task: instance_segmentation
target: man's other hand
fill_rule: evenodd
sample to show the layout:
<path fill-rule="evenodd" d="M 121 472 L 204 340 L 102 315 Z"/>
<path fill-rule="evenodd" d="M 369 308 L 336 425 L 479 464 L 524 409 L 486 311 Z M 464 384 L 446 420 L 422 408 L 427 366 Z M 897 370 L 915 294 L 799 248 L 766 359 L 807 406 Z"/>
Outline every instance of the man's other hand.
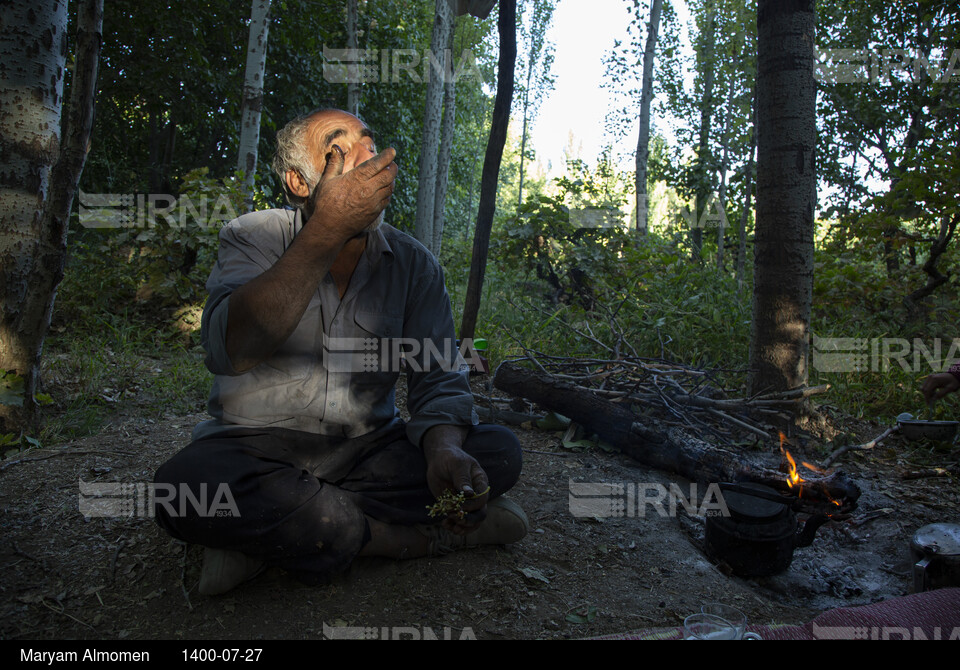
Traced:
<path fill-rule="evenodd" d="M 427 483 L 434 496 L 438 497 L 448 490 L 464 494 L 465 501 L 462 507 L 465 514 L 462 519 L 453 513 L 441 521 L 443 528 L 457 534 L 465 534 L 475 529 L 485 518 L 487 502 L 489 498 L 489 482 L 486 474 L 478 462 L 461 448 L 466 429 L 453 426 L 434 426 L 424 437 L 424 453 L 427 463 Z"/>
<path fill-rule="evenodd" d="M 960 390 L 960 381 L 952 374 L 948 372 L 928 376 L 924 381 L 922 385 L 921 390 L 927 402 L 931 403 L 936 400 L 943 398 L 947 394 Z"/>

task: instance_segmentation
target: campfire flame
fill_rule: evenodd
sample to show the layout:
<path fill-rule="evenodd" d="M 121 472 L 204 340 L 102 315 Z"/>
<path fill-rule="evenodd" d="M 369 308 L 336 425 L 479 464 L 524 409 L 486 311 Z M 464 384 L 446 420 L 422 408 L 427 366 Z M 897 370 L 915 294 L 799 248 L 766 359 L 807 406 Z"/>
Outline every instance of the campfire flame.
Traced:
<path fill-rule="evenodd" d="M 780 431 L 779 435 L 780 443 L 780 450 L 788 464 L 788 469 L 786 473 L 786 481 L 790 489 L 797 488 L 797 493 L 798 497 L 803 497 L 803 485 L 806 481 L 800 474 L 795 460 L 789 450 L 784 448 L 786 437 L 784 433 Z M 802 462 L 803 467 L 817 474 L 825 474 L 823 470 L 807 462 Z M 841 502 L 833 498 L 825 491 L 822 492 L 829 502 L 838 507 L 842 507 Z"/>

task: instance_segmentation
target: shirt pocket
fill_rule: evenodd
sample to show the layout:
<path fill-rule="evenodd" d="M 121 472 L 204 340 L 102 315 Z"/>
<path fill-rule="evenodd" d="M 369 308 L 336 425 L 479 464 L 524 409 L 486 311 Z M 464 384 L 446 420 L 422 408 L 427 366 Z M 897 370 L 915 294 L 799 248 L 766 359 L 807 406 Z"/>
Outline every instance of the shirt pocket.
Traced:
<path fill-rule="evenodd" d="M 220 378 L 220 399 L 226 412 L 231 416 L 246 420 L 253 420 L 259 423 L 276 421 L 291 417 L 311 403 L 313 395 L 310 373 L 316 368 L 315 357 L 310 354 L 280 355 L 271 357 L 243 375 Z"/>
<path fill-rule="evenodd" d="M 355 321 L 359 331 L 359 336 L 363 338 L 365 343 L 361 369 L 356 376 L 356 383 L 363 385 L 388 385 L 392 387 L 396 382 L 400 371 L 400 353 L 402 346 L 403 316 L 386 312 L 358 311 L 355 315 Z"/>

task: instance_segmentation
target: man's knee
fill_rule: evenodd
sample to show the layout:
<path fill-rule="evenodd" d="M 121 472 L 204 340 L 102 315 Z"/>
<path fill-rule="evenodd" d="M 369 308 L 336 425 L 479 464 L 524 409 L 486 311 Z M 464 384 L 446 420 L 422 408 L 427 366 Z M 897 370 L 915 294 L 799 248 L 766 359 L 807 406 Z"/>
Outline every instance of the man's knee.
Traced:
<path fill-rule="evenodd" d="M 522 467 L 522 448 L 516 435 L 508 428 L 494 424 L 482 424 L 471 428 L 463 446 L 465 451 L 476 459 L 487 474 L 491 487 L 491 491 L 494 496 L 503 494 L 515 485 L 519 478 Z"/>

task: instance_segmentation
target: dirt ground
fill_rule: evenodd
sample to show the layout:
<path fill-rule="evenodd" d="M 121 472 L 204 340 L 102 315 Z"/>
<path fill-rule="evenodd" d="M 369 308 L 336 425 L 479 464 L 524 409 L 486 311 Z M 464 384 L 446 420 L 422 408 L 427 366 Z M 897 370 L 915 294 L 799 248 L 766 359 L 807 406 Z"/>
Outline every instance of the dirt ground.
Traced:
<path fill-rule="evenodd" d="M 191 428 L 204 417 L 195 414 L 153 423 L 129 416 L 92 437 L 49 450 L 35 450 L 0 462 L 0 576 L 0 635 L 3 639 L 192 640 L 324 639 L 338 636 L 505 639 L 581 638 L 678 625 L 705 602 L 720 601 L 739 606 L 754 624 L 804 623 L 825 609 L 868 603 L 907 594 L 911 589 L 909 542 L 916 528 L 931 522 L 960 522 L 960 493 L 955 476 L 909 478 L 927 466 L 957 463 L 959 451 L 935 452 L 893 437 L 873 451 L 845 455 L 840 466 L 859 483 L 864 493 L 853 519 L 821 527 L 812 546 L 796 550 L 790 570 L 766 579 L 740 579 L 713 565 L 702 552 L 704 518 L 683 513 L 664 517 L 648 506 L 643 517 L 579 518 L 570 511 L 571 482 L 688 485 L 677 476 L 644 468 L 622 455 L 601 450 L 572 451 L 562 448 L 559 433 L 516 427 L 525 451 L 524 474 L 511 496 L 528 511 L 532 532 L 515 546 L 475 548 L 436 558 L 401 561 L 365 559 L 328 586 L 306 587 L 279 570 L 271 570 L 223 597 L 206 597 L 197 593 L 202 550 L 170 539 L 137 507 L 138 484 L 150 482 L 155 468 L 187 442 Z M 132 502 L 126 517 L 84 519 L 79 506 L 80 482 L 117 482 L 130 486 L 116 495 Z M 884 426 L 835 420 L 864 441 L 881 433 Z M 798 455 L 816 462 L 817 435 L 798 445 Z M 771 445 L 771 464 L 776 465 L 776 445 Z"/>

